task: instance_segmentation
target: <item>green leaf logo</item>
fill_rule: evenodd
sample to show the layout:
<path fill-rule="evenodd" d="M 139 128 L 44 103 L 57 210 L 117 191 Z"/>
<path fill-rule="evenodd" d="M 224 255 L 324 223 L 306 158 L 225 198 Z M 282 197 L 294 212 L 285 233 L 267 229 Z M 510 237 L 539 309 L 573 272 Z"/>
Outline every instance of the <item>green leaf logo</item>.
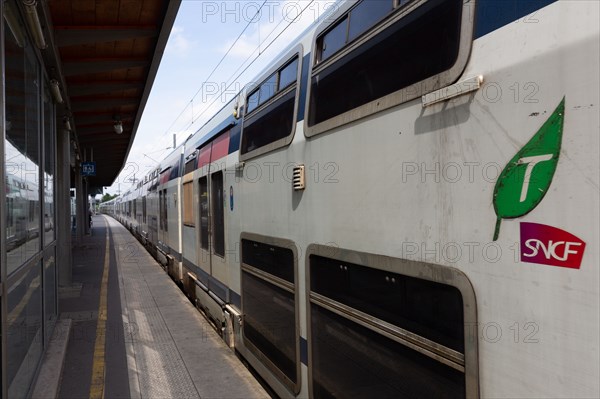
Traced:
<path fill-rule="evenodd" d="M 538 131 L 529 141 L 507 164 L 500 175 L 495 185 L 493 203 L 497 218 L 493 241 L 497 240 L 499 233 L 502 218 L 514 218 L 522 216 L 533 210 L 542 200 L 550 185 L 557 166 L 561 146 L 563 127 L 565 97 Z"/>

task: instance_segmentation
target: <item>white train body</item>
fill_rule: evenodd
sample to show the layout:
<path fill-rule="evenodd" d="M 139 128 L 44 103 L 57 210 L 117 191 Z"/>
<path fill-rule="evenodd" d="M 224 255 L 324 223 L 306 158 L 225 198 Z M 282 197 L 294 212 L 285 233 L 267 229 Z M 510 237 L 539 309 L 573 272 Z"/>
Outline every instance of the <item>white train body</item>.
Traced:
<path fill-rule="evenodd" d="M 314 26 L 259 78 L 186 142 L 180 176 L 161 186 L 182 207 L 168 212 L 169 231 L 179 231 L 179 244 L 169 245 L 182 270 L 171 274 L 223 332 L 224 339 L 253 366 L 279 396 L 409 396 L 414 395 L 504 397 L 599 397 L 599 272 L 600 210 L 599 185 L 599 2 L 582 1 L 548 1 L 534 2 L 449 1 L 390 2 L 396 9 L 335 52 L 335 29 L 366 3 L 352 1 L 342 4 L 330 18 Z M 360 55 L 389 44 L 383 36 L 406 33 L 406 67 L 398 57 L 398 73 L 427 74 L 426 53 L 407 42 L 431 44 L 427 29 L 449 35 L 447 46 L 457 45 L 454 64 L 388 94 L 372 73 L 392 74 L 375 54 L 367 72 L 360 68 Z M 428 14 L 445 7 L 443 16 L 458 10 L 459 30 L 411 25 L 401 21 L 439 21 Z M 293 103 L 292 131 L 280 136 L 271 114 L 282 116 Z M 354 72 L 347 82 L 366 91 L 358 94 L 330 82 L 338 71 Z M 281 83 L 268 93 L 272 76 Z M 159 234 L 158 247 L 170 241 Z M 297 61 L 295 80 L 288 80 Z M 348 24 L 346 36 L 356 28 Z"/>

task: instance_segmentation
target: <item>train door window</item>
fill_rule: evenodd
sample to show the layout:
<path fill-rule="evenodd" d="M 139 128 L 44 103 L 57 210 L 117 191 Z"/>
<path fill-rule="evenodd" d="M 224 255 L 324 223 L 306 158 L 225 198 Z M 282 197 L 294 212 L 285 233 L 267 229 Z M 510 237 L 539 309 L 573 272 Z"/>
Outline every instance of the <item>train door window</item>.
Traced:
<path fill-rule="evenodd" d="M 163 230 L 163 217 L 162 213 L 163 207 L 163 195 L 162 190 L 159 190 L 159 229 L 162 230 Z"/>
<path fill-rule="evenodd" d="M 244 317 L 243 335 L 245 345 L 260 358 L 291 392 L 298 393 L 299 385 L 299 341 L 297 325 L 296 259 L 297 250 L 292 242 L 252 234 L 242 233 L 242 305 Z"/>
<path fill-rule="evenodd" d="M 163 210 L 162 212 L 164 221 L 163 222 L 164 231 L 167 232 L 168 230 L 168 202 L 167 189 L 163 190 Z"/>
<path fill-rule="evenodd" d="M 225 253 L 224 221 L 224 192 L 223 171 L 212 173 L 211 178 L 211 186 L 213 218 L 213 249 L 214 253 L 224 257 Z"/>
<path fill-rule="evenodd" d="M 206 176 L 199 179 L 199 204 L 200 226 L 200 245 L 202 249 L 208 250 L 209 242 L 209 220 L 208 183 L 208 179 Z"/>
<path fill-rule="evenodd" d="M 193 172 L 197 167 L 197 162 L 199 150 L 195 150 L 194 152 L 187 157 L 186 158 L 185 166 L 184 171 L 184 175 L 186 175 L 189 173 Z"/>
<path fill-rule="evenodd" d="M 269 74 L 246 98 L 246 111 L 244 117 L 240 150 L 240 157 L 242 161 L 251 157 L 265 153 L 289 144 L 293 137 L 296 118 L 295 112 L 298 94 L 297 85 L 299 70 L 299 57 L 297 53 L 301 50 L 296 49 L 287 57 L 284 63 Z"/>
<path fill-rule="evenodd" d="M 146 197 L 145 195 L 142 199 L 142 215 L 143 223 L 146 224 L 147 222 L 147 202 Z"/>
<path fill-rule="evenodd" d="M 474 292 L 466 276 L 456 269 L 380 256 L 311 245 L 308 249 L 307 264 L 309 271 L 309 318 L 310 322 L 309 357 L 310 381 L 313 397 L 347 397 L 366 390 L 374 397 L 462 397 L 478 395 L 477 376 L 477 339 L 465 333 L 465 326 L 476 324 L 476 309 Z M 367 265 L 349 262 L 361 258 Z"/>
<path fill-rule="evenodd" d="M 193 192 L 193 181 L 190 180 L 183 185 L 183 224 L 190 227 L 195 227 L 194 215 Z"/>
<path fill-rule="evenodd" d="M 462 73 L 470 51 L 473 23 L 470 19 L 468 7 L 472 5 L 462 0 L 361 0 L 340 16 L 332 25 L 324 24 L 316 36 L 314 62 L 311 76 L 306 135 L 309 137 L 414 99 L 454 82 Z"/>
<path fill-rule="evenodd" d="M 137 200 L 133 200 L 132 202 L 133 206 L 133 218 L 137 220 Z"/>

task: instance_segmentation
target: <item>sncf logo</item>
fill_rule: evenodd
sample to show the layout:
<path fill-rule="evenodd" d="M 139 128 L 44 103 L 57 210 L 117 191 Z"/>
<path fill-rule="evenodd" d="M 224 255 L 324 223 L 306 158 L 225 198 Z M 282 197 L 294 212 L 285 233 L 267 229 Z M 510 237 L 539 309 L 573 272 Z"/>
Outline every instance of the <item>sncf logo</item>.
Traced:
<path fill-rule="evenodd" d="M 562 267 L 579 269 L 581 264 L 586 244 L 577 237 L 563 230 L 551 226 L 540 224 L 523 222 L 520 224 L 521 246 L 521 262 L 536 263 Z"/>

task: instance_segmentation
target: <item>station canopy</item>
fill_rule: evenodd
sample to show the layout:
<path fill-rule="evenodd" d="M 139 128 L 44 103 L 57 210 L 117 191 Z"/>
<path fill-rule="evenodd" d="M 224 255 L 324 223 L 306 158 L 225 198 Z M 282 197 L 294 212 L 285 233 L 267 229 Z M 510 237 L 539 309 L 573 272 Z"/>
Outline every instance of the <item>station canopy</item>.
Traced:
<path fill-rule="evenodd" d="M 111 185 L 123 168 L 130 150 L 180 4 L 180 0 L 53 0 L 37 4 L 47 45 L 41 52 L 48 67 L 49 78 L 58 81 L 64 102 L 57 107 L 58 126 L 69 126 L 73 132 L 72 141 L 80 160 L 96 161 L 96 176 L 88 177 L 90 193 L 101 191 L 102 187 Z"/>

